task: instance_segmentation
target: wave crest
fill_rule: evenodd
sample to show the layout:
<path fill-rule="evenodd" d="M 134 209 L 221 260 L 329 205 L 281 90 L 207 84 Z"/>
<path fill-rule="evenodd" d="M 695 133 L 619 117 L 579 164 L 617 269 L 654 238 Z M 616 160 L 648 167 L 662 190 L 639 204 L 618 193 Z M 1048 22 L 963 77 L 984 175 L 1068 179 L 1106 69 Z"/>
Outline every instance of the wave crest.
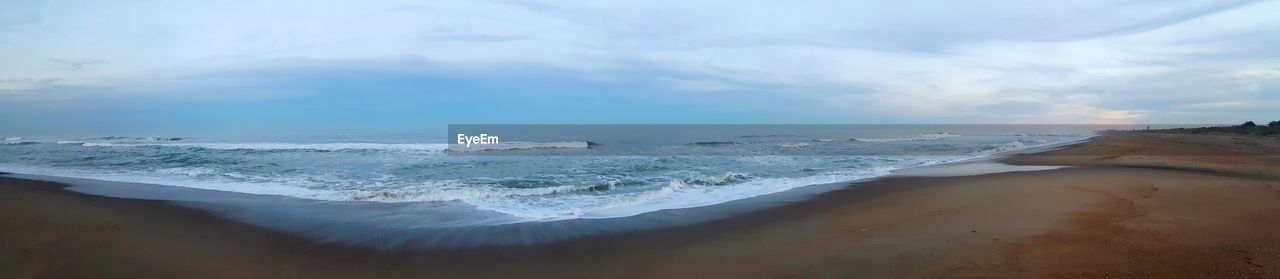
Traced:
<path fill-rule="evenodd" d="M 589 148 L 592 144 L 586 141 L 572 141 L 568 142 L 516 142 L 493 144 L 473 145 L 469 147 L 464 145 L 452 144 L 448 144 L 448 152 L 467 152 L 490 151 L 518 150 L 539 149 L 582 149 Z"/>
<path fill-rule="evenodd" d="M 358 190 L 351 193 L 350 200 L 361 201 L 401 202 L 442 201 L 463 201 L 477 199 L 537 196 L 608 190 L 614 186 L 614 182 L 589 185 L 569 185 L 553 187 L 523 188 L 500 187 L 495 185 L 477 185 L 464 183 L 456 180 L 441 180 L 424 182 L 414 187 L 393 188 L 370 190 Z"/>
<path fill-rule="evenodd" d="M 931 133 L 921 134 L 914 137 L 902 138 L 850 138 L 851 141 L 880 143 L 885 142 L 917 141 L 924 141 L 939 140 L 949 138 L 961 137 L 961 135 L 942 132 Z"/>
<path fill-rule="evenodd" d="M 722 146 L 733 145 L 744 144 L 740 142 L 728 141 L 702 141 L 700 142 L 695 142 L 689 143 L 689 145 L 698 146 Z"/>
<path fill-rule="evenodd" d="M 385 150 L 408 151 L 442 151 L 446 148 L 445 144 L 406 143 L 402 144 L 376 143 L 125 143 L 103 142 L 80 142 L 81 146 L 92 147 L 128 147 L 149 146 L 166 147 L 197 148 L 221 150 L 260 150 L 264 151 L 283 150 L 305 150 L 328 151 L 357 150 Z M 59 144 L 74 144 L 79 143 L 72 141 L 60 141 Z"/>

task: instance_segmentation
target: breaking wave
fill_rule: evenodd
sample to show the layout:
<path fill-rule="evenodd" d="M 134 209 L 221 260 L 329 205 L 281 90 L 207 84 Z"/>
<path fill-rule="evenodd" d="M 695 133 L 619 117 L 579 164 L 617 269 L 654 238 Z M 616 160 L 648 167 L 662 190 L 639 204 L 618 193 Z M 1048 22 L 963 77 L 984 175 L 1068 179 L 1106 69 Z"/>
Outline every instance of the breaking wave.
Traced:
<path fill-rule="evenodd" d="M 442 180 L 440 181 L 427 181 L 414 186 L 395 188 L 359 190 L 350 192 L 350 200 L 361 201 L 403 202 L 438 201 L 462 201 L 486 198 L 504 198 L 538 196 L 563 194 L 579 192 L 600 191 L 605 191 L 612 187 L 612 183 L 589 185 L 570 185 L 550 187 L 526 188 L 501 187 L 496 185 L 479 185 L 467 184 L 457 180 Z"/>
<path fill-rule="evenodd" d="M 573 141 L 569 142 L 517 142 L 493 144 L 473 144 L 469 147 L 464 145 L 454 144 L 448 144 L 448 152 L 468 152 L 491 151 L 516 150 L 539 149 L 555 149 L 559 148 L 568 149 L 583 148 L 581 149 L 589 148 L 592 144 L 586 141 Z"/>
<path fill-rule="evenodd" d="M 31 141 L 24 141 L 22 137 L 8 137 L 3 140 L 2 144 L 7 145 L 21 145 L 36 144 L 39 142 Z"/>
<path fill-rule="evenodd" d="M 58 144 L 80 144 L 87 147 L 133 147 L 146 146 L 165 147 L 198 148 L 220 150 L 306 150 L 328 151 L 357 150 L 381 150 L 404 151 L 442 151 L 446 149 L 447 144 L 417 143 L 389 144 L 385 143 L 128 143 L 106 142 L 91 142 L 59 141 Z"/>
<path fill-rule="evenodd" d="M 689 143 L 689 145 L 698 146 L 720 146 L 735 145 L 744 144 L 740 142 L 728 141 L 702 141 L 700 142 L 695 142 Z"/>
<path fill-rule="evenodd" d="M 869 142 L 879 143 L 886 142 L 916 141 L 928 141 L 959 137 L 962 135 L 953 134 L 944 132 L 937 132 L 935 133 L 930 133 L 918 135 L 913 137 L 897 138 L 851 138 L 850 141 Z"/>

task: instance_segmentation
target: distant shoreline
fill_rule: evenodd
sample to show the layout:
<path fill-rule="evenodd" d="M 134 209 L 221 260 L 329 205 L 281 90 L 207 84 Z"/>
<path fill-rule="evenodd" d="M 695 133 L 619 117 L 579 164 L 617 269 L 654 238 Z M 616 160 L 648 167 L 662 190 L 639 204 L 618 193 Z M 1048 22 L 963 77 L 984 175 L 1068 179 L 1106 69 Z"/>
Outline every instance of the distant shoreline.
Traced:
<path fill-rule="evenodd" d="M 1232 125 L 1214 126 L 1199 127 L 1193 128 L 1171 128 L 1143 130 L 1135 130 L 1135 132 L 1160 133 L 1187 134 L 1206 134 L 1229 135 L 1275 136 L 1280 134 L 1280 126 L 1275 127 L 1267 126 L 1267 122 L 1261 125 L 1255 124 L 1255 126 Z"/>

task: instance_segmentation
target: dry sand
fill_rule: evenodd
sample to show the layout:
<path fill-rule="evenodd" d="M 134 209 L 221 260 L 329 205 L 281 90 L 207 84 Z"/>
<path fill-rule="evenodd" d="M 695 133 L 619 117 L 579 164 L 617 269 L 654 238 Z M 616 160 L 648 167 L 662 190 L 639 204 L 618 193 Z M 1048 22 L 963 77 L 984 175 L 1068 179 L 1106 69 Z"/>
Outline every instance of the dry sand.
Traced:
<path fill-rule="evenodd" d="M 54 277 L 211 277 L 218 278 L 485 277 L 490 278 L 569 277 L 802 278 L 827 277 L 1144 277 L 1149 278 L 1280 277 L 1280 158 L 1280 140 L 1274 137 L 1114 133 L 1060 150 L 1003 159 L 1012 164 L 1076 166 L 1062 169 L 951 177 L 892 177 L 859 184 L 800 202 L 699 225 L 599 236 L 543 245 L 487 249 L 383 251 L 315 244 L 293 236 L 241 224 L 198 211 L 161 202 L 97 197 L 65 191 L 57 184 L 0 177 L 0 278 Z"/>

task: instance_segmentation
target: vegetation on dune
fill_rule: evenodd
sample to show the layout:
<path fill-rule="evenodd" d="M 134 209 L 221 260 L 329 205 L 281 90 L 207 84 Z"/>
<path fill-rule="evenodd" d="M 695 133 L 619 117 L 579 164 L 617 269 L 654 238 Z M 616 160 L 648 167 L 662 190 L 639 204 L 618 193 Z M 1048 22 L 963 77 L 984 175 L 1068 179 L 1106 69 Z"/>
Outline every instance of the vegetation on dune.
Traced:
<path fill-rule="evenodd" d="M 1252 121 L 1248 121 L 1240 125 L 1232 126 L 1202 127 L 1196 128 L 1182 128 L 1166 129 L 1143 131 L 1144 132 L 1169 133 L 1204 134 L 1230 134 L 1245 135 L 1268 136 L 1280 136 L 1280 121 L 1271 121 L 1265 126 L 1258 125 Z"/>

